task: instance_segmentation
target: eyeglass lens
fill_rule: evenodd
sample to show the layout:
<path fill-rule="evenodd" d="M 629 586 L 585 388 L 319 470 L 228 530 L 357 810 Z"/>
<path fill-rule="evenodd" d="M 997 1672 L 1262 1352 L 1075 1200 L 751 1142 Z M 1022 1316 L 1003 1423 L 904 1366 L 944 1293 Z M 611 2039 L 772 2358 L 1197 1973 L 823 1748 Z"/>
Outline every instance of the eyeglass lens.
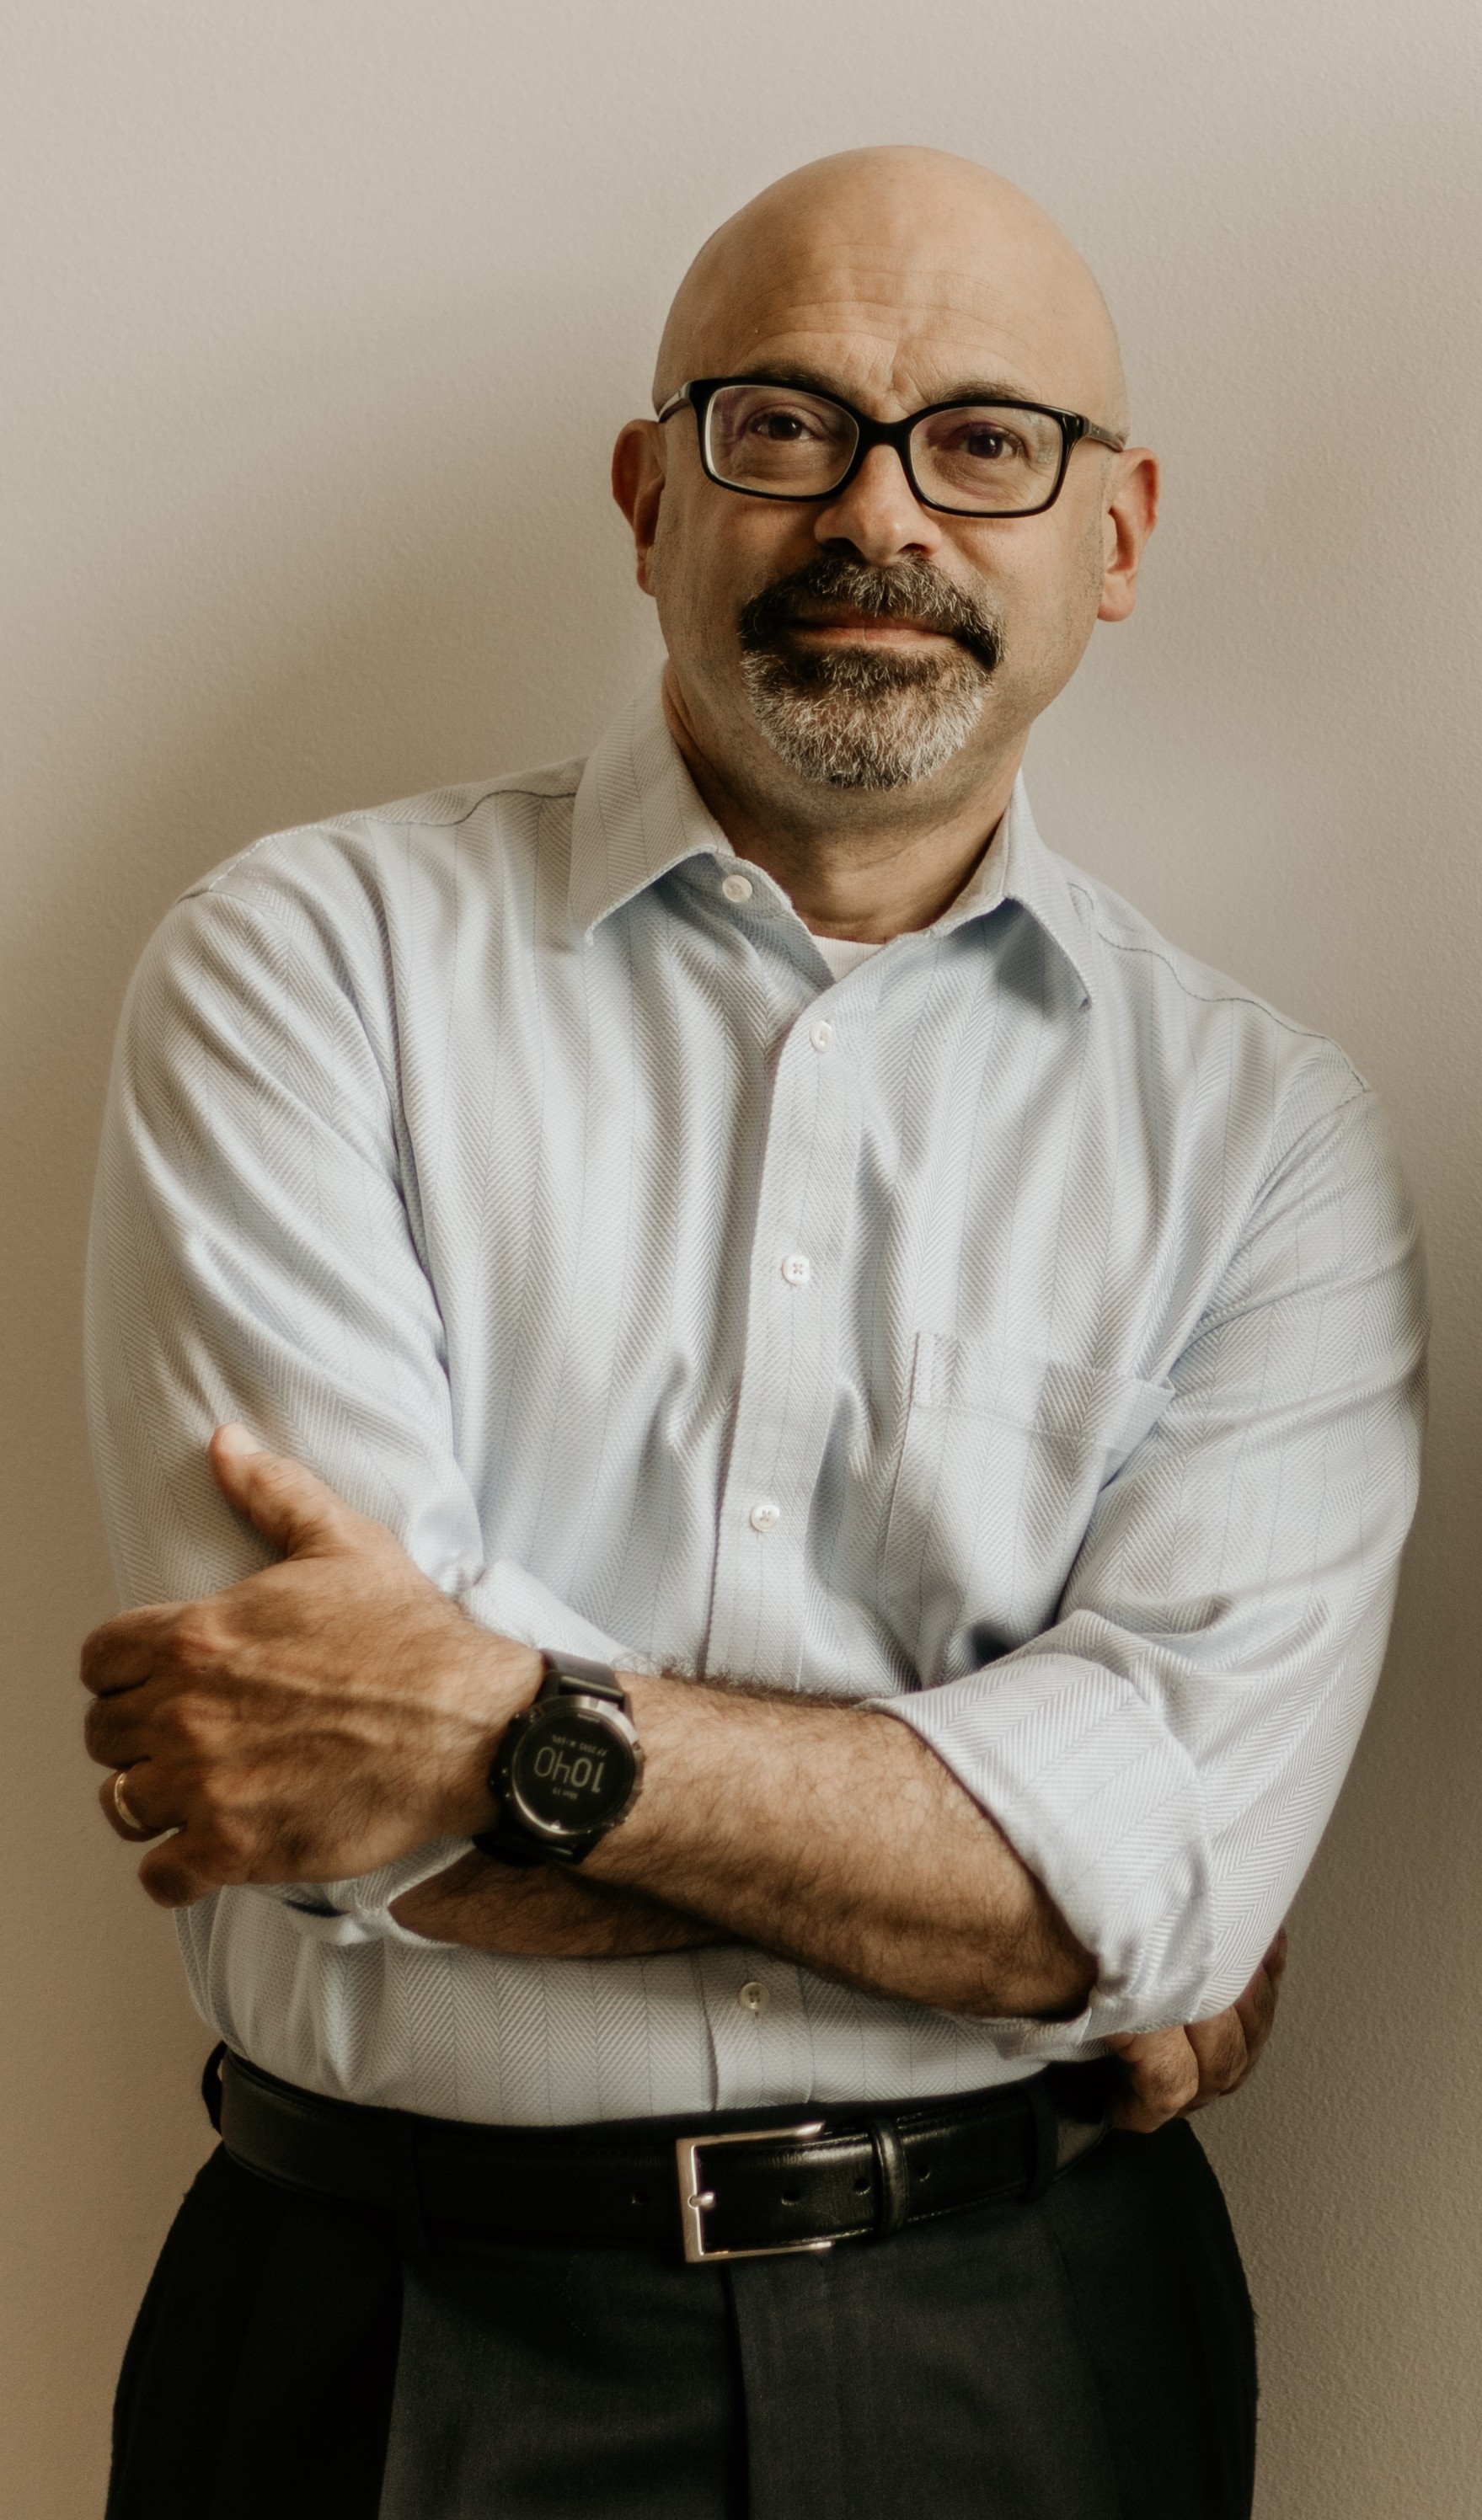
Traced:
<path fill-rule="evenodd" d="M 722 386 L 711 399 L 706 417 L 706 455 L 716 475 L 739 488 L 767 495 L 803 498 L 824 496 L 845 477 L 858 442 L 858 428 L 846 410 L 824 397 L 790 387 L 745 382 Z M 1049 414 L 986 403 L 953 406 L 921 419 L 909 434 L 912 465 L 922 496 L 966 512 L 990 514 L 1034 508 L 1052 493 L 1063 454 L 1060 423 Z"/>

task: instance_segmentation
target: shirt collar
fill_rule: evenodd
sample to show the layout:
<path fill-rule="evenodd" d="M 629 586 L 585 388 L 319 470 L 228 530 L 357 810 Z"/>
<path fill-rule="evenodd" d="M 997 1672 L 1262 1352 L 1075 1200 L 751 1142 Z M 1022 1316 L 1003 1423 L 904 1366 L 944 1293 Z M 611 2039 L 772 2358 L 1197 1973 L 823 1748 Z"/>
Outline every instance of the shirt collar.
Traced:
<path fill-rule="evenodd" d="M 686 859 L 703 854 L 731 858 L 735 852 L 698 794 L 668 727 L 661 697 L 661 676 L 657 676 L 626 704 L 586 760 L 574 801 L 569 900 L 574 919 L 584 933 Z"/>
<path fill-rule="evenodd" d="M 702 801 L 671 734 L 663 708 L 659 674 L 623 709 L 585 763 L 574 801 L 569 897 L 572 915 L 583 933 L 590 933 L 606 917 L 693 856 L 732 859 L 736 852 Z M 993 844 L 961 892 L 927 933 L 942 937 L 1012 901 L 1024 909 L 1058 948 L 1080 983 L 1083 1003 L 1089 1003 L 1091 945 L 1064 869 L 1038 834 L 1021 776 Z"/>
<path fill-rule="evenodd" d="M 1011 901 L 1023 908 L 1060 951 L 1079 984 L 1083 1004 L 1090 1004 L 1093 938 L 1082 917 L 1064 865 L 1043 843 L 1036 828 L 1022 774 L 1016 780 L 1007 810 L 993 842 L 966 884 L 929 932 L 943 936 Z"/>

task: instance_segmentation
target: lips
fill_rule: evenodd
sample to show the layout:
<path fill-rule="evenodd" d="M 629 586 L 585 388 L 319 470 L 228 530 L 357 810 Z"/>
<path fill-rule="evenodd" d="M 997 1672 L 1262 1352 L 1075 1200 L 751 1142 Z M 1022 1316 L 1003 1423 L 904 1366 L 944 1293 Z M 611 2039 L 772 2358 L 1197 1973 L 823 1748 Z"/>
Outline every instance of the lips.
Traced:
<path fill-rule="evenodd" d="M 799 609 L 793 615 L 789 626 L 796 631 L 839 632 L 844 633 L 859 632 L 871 635 L 904 633 L 912 636 L 940 638 L 955 635 L 939 623 L 902 615 L 846 611 L 819 613 Z"/>

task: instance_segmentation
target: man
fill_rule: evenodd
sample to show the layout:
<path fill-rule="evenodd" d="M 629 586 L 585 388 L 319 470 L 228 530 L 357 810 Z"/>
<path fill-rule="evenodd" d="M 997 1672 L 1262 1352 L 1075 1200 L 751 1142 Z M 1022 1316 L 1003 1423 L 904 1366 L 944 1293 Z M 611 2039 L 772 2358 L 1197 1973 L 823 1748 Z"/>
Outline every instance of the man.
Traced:
<path fill-rule="evenodd" d="M 1415 1473 L 1419 1311 L 1412 1226 L 1368 1092 L 1334 1048 L 1181 955 L 1038 839 L 1018 776 L 1030 726 L 1072 673 L 1095 622 L 1128 615 L 1156 501 L 1153 456 L 1131 446 L 1116 336 L 1086 266 L 1039 209 L 983 169 L 918 150 L 828 159 L 774 186 L 709 242 L 681 287 L 659 353 L 655 417 L 622 431 L 614 473 L 670 661 L 590 758 L 262 842 L 189 893 L 149 951 L 126 1012 L 100 1186 L 91 1302 L 97 1450 L 124 1585 L 137 1602 L 85 1648 L 104 1809 L 179 1922 L 196 2000 L 224 2042 L 223 2135 L 161 2260 L 120 2382 L 113 2515 L 806 2514 L 1226 2515 L 1249 2510 L 1255 2392 L 1248 2300 L 1218 2191 L 1180 2111 L 1237 2082 L 1270 2022 L 1283 1915 L 1328 1814 L 1378 1670 Z"/>

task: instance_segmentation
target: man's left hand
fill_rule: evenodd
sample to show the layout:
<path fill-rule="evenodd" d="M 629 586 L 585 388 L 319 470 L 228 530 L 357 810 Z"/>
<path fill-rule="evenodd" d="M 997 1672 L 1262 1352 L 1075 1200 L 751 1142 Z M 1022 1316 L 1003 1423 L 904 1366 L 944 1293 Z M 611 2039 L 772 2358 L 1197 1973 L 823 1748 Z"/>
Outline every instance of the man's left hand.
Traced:
<path fill-rule="evenodd" d="M 211 1598 L 132 1611 L 105 1623 L 83 1644 L 82 1679 L 95 1697 L 85 1732 L 91 1757 L 123 1776 L 124 1802 L 141 1825 L 131 1831 L 116 1806 L 112 1777 L 98 1798 L 118 1834 L 138 1840 L 170 1831 L 141 1862 L 142 1886 L 162 1906 L 184 1906 L 223 1883 L 325 1880 L 362 1874 L 445 1835 L 474 1834 L 494 1817 L 486 1779 L 494 1747 L 511 1717 L 535 1696 L 542 1670 L 535 1652 L 479 1628 L 420 1571 L 387 1528 L 351 1509 L 306 1468 L 262 1450 L 243 1428 L 225 1426 L 212 1438 L 211 1464 L 225 1496 L 282 1554 L 281 1562 Z"/>
<path fill-rule="evenodd" d="M 1120 2058 L 1128 2075 L 1128 2086 L 1112 2108 L 1112 2123 L 1131 2132 L 1151 2133 L 1176 2116 L 1186 2116 L 1238 2090 L 1252 2072 L 1272 2029 L 1289 1942 L 1283 1925 L 1250 1982 L 1234 2003 L 1217 2016 L 1180 2028 L 1110 2039 L 1106 2044 Z"/>

